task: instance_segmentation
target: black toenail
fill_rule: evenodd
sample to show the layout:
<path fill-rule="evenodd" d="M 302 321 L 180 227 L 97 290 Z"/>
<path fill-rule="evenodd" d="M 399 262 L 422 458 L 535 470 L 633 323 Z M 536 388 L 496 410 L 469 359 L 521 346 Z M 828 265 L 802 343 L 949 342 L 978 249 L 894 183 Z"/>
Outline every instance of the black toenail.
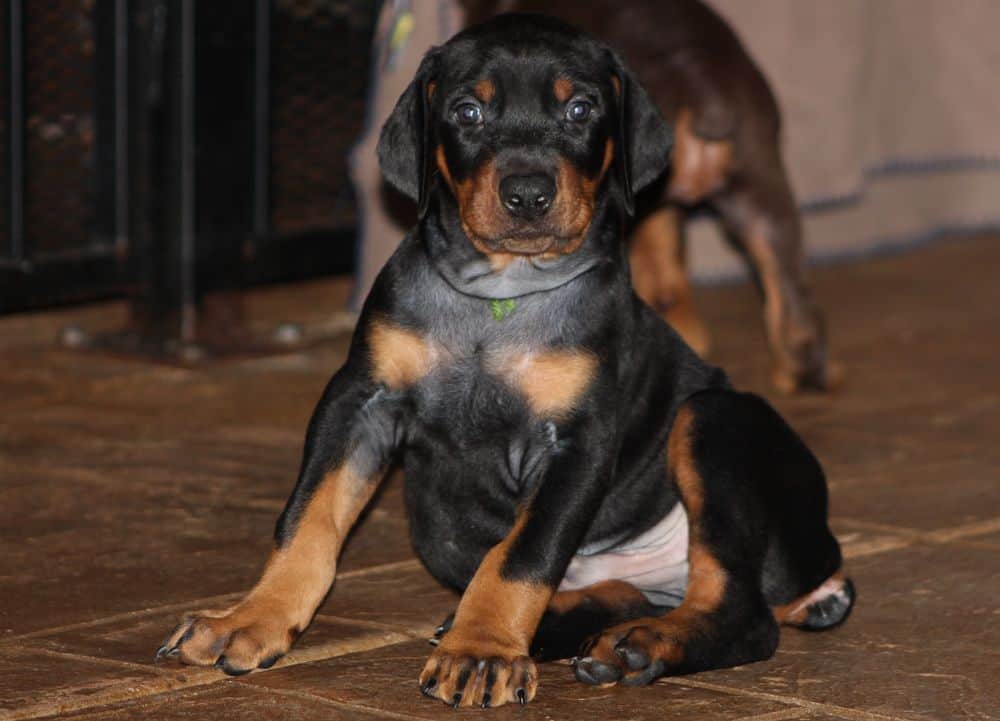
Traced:
<path fill-rule="evenodd" d="M 261 669 L 269 669 L 281 658 L 283 654 L 276 654 L 272 656 L 265 659 L 260 662 L 259 667 Z"/>

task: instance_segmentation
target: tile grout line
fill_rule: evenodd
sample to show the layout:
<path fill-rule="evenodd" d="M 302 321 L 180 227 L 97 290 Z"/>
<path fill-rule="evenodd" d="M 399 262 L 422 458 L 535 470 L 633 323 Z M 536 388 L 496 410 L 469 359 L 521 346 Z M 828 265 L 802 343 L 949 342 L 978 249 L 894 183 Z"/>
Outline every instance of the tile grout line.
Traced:
<path fill-rule="evenodd" d="M 927 531 L 851 519 L 842 517 L 835 520 L 846 525 L 902 535 L 903 538 L 877 540 L 844 550 L 844 559 L 858 558 L 906 548 L 922 542 L 941 545 L 989 534 L 1000 531 L 1000 518 L 995 518 Z"/>
<path fill-rule="evenodd" d="M 879 541 L 875 541 L 848 548 L 842 547 L 842 554 L 844 559 L 853 559 L 876 555 L 909 547 L 916 544 L 919 539 L 913 538 L 905 539 L 883 539 Z"/>
<path fill-rule="evenodd" d="M 170 692 L 235 681 L 216 669 L 193 667 L 183 675 L 157 676 L 138 683 L 134 680 L 112 685 L 91 694 L 84 699 L 71 700 L 61 703 L 57 701 L 48 701 L 10 711 L 0 710 L 0 721 L 19 721 L 25 719 L 35 719 L 84 710 L 130 700 L 148 698 Z M 381 634 L 374 634 L 349 641 L 338 641 L 290 653 L 275 664 L 274 669 L 285 668 L 325 660 L 360 652 L 364 652 L 413 641 L 412 636 L 399 632 L 385 632 Z M 145 668 L 138 664 L 101 659 L 107 663 L 115 663 L 128 668 Z M 82 659 L 92 659 L 81 655 Z"/>
<path fill-rule="evenodd" d="M 841 523 L 858 528 L 889 533 L 893 533 L 910 536 L 919 534 L 920 530 L 900 526 L 856 519 L 840 516 L 835 516 L 830 519 L 832 523 Z"/>
<path fill-rule="evenodd" d="M 425 625 L 417 626 L 408 626 L 401 624 L 395 624 L 363 619 L 356 619 L 348 617 L 335 615 L 317 614 L 313 619 L 313 623 L 317 622 L 329 624 L 341 624 L 385 632 L 399 632 L 412 635 L 415 640 L 428 640 L 437 628 L 437 624 L 429 622 Z"/>
<path fill-rule="evenodd" d="M 160 673 L 161 669 L 154 663 L 149 665 L 117 659 L 64 651 L 38 646 L 31 646 L 24 649 L 18 649 L 53 657 L 117 667 L 123 669 L 132 669 L 149 673 Z"/>
<path fill-rule="evenodd" d="M 0 639 L 0 647 L 17 644 L 23 640 L 100 626 L 125 620 L 142 618 L 160 613 L 184 609 L 194 606 L 205 606 L 245 596 L 246 591 L 242 591 L 188 600 L 175 603 L 124 612 L 86 621 L 46 628 L 6 637 Z M 418 559 L 408 559 L 403 561 L 391 562 L 345 572 L 336 576 L 337 581 L 363 577 L 386 571 L 407 569 L 421 567 Z"/>
<path fill-rule="evenodd" d="M 893 716 L 819 702 L 812 701 L 794 696 L 784 696 L 758 691 L 737 688 L 724 685 L 685 678 L 661 678 L 659 682 L 677 685 L 716 691 L 729 694 L 750 697 L 762 700 L 769 700 L 798 706 L 811 712 L 823 712 L 832 714 L 851 721 L 911 721 L 902 717 Z"/>
<path fill-rule="evenodd" d="M 926 532 L 927 539 L 936 543 L 946 543 L 952 541 L 989 534 L 1000 530 L 1000 517 L 963 525 Z"/>
<path fill-rule="evenodd" d="M 407 721 L 427 721 L 427 717 L 402 713 L 374 707 L 361 703 L 348 702 L 332 699 L 307 692 L 290 689 L 280 689 L 249 684 L 242 684 L 247 688 L 251 688 L 259 692 L 312 701 L 344 710 L 359 710 L 379 716 Z"/>
<path fill-rule="evenodd" d="M 814 713 L 812 710 L 805 710 L 799 706 L 793 706 L 793 707 L 757 715 L 746 716 L 733 720 L 736 721 L 786 721 L 790 719 L 799 719 L 811 717 Z"/>
<path fill-rule="evenodd" d="M 961 539 L 957 539 L 947 544 L 967 548 L 974 548 L 984 550 L 990 550 L 994 551 L 1000 549 L 1000 543 L 989 541 L 967 540 Z"/>
<path fill-rule="evenodd" d="M 235 592 L 182 602 L 124 612 L 107 616 L 97 619 L 41 629 L 0 639 L 0 647 L 11 645 L 16 645 L 23 640 L 52 635 L 65 632 L 86 629 L 125 620 L 141 618 L 159 613 L 185 609 L 192 605 L 211 604 L 237 598 L 242 594 Z"/>

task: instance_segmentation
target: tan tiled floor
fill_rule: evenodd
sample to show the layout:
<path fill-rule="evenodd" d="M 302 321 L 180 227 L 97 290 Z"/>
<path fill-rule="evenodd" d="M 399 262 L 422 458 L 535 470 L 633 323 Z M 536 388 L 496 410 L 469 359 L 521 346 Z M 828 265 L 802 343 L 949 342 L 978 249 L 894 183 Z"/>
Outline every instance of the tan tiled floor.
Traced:
<path fill-rule="evenodd" d="M 390 483 L 348 546 L 336 589 L 294 651 L 270 671 L 231 680 L 218 671 L 151 663 L 154 650 L 181 612 L 218 604 L 252 583 L 268 548 L 273 521 L 294 479 L 304 425 L 320 390 L 344 354 L 343 340 L 285 357 L 231 361 L 189 370 L 57 350 L 51 340 L 70 321 L 91 329 L 116 327 L 124 310 L 114 305 L 0 319 L 0 720 L 60 715 L 99 719 L 435 719 L 458 714 L 418 695 L 415 679 L 429 648 L 423 638 L 456 602 L 422 571 L 410 552 L 398 478 Z M 861 595 L 856 612 L 844 628 L 821 635 L 786 632 L 775 659 L 746 667 L 666 680 L 646 689 L 593 689 L 576 683 L 565 665 L 543 666 L 539 696 L 531 706 L 480 712 L 498 718 L 835 720 L 1000 719 L 1000 281 L 1000 242 L 994 237 L 938 245 L 895 258 L 823 269 L 814 274 L 819 297 L 829 312 L 835 354 L 850 370 L 844 391 L 832 396 L 773 398 L 824 461 L 830 478 L 834 523 Z M 699 293 L 716 341 L 715 357 L 743 388 L 769 392 L 756 300 L 749 288 L 719 288 Z M 262 323 L 292 318 L 314 331 L 330 325 L 326 310 L 340 307 L 342 284 L 318 283 L 255 294 L 252 309 Z"/>

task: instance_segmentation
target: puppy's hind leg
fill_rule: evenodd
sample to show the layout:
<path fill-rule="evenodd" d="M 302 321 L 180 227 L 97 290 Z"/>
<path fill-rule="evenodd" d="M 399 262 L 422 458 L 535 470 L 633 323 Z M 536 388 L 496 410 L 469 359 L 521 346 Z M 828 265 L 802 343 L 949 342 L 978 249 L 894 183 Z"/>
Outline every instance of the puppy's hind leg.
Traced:
<path fill-rule="evenodd" d="M 670 609 L 650 602 L 643 593 L 627 582 L 618 580 L 608 580 L 577 590 L 559 592 L 553 596 L 535 634 L 531 647 L 531 656 L 537 660 L 544 661 L 569 658 L 577 655 L 585 641 L 612 626 L 631 620 L 653 615 L 661 615 Z"/>
<path fill-rule="evenodd" d="M 661 675 L 687 673 L 742 664 L 771 657 L 778 644 L 778 626 L 770 605 L 790 603 L 820 587 L 840 570 L 841 551 L 826 525 L 826 487 L 818 463 L 799 438 L 765 402 L 754 396 L 727 391 L 704 391 L 693 396 L 680 410 L 668 443 L 668 469 L 679 490 L 690 523 L 689 580 L 683 604 L 665 615 L 629 621 L 608 629 L 593 642 L 576 665 L 577 678 L 588 683 L 647 684 Z M 828 603 L 827 594 L 821 594 L 820 604 Z"/>

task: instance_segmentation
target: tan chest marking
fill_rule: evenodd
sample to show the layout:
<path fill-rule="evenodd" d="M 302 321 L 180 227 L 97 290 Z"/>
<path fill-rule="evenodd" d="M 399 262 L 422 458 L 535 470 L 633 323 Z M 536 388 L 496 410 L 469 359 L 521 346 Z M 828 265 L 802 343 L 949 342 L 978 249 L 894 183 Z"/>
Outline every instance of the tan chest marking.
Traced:
<path fill-rule="evenodd" d="M 438 348 L 418 333 L 386 322 L 377 320 L 373 322 L 368 335 L 373 379 L 393 389 L 401 389 L 411 386 L 429 373 L 439 360 L 440 352 Z"/>
<path fill-rule="evenodd" d="M 510 352 L 495 359 L 492 370 L 523 394 L 534 414 L 544 417 L 560 417 L 571 411 L 594 377 L 597 366 L 597 358 L 589 352 L 580 350 L 560 350 L 544 352 Z"/>

